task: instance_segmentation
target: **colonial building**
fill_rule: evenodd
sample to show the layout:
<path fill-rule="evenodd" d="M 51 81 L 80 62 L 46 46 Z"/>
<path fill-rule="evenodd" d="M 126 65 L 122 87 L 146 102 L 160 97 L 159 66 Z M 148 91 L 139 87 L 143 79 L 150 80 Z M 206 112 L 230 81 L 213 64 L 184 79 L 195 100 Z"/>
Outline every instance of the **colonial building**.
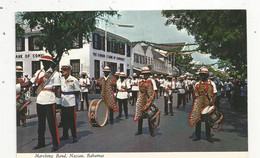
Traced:
<path fill-rule="evenodd" d="M 103 75 L 103 68 L 107 60 L 107 64 L 111 69 L 113 75 L 117 71 L 124 72 L 130 75 L 131 66 L 130 62 L 131 58 L 131 48 L 129 44 L 127 44 L 128 40 L 120 36 L 107 32 L 107 52 L 105 52 L 105 31 L 101 29 L 97 28 L 95 32 L 92 35 L 92 39 L 89 43 L 81 38 L 79 38 L 79 41 L 74 43 L 74 49 L 69 50 L 68 53 L 64 53 L 60 62 L 60 66 L 65 63 L 69 63 L 73 66 L 72 73 L 73 76 L 78 77 L 81 71 L 86 71 L 90 78 L 98 78 Z M 26 74 L 30 77 L 39 69 L 43 66 L 40 65 L 39 58 L 45 53 L 44 49 L 35 45 L 35 42 L 40 35 L 40 31 L 26 31 L 24 37 L 16 40 L 16 65 L 22 66 L 24 70 L 24 74 Z"/>

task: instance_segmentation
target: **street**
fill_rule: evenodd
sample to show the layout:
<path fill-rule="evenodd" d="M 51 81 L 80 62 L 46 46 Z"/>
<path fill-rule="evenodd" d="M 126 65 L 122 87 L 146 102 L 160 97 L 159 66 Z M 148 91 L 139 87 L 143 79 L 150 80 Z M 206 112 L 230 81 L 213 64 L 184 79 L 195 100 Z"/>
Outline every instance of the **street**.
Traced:
<path fill-rule="evenodd" d="M 155 152 L 188 152 L 211 151 L 248 151 L 248 139 L 247 112 L 236 112 L 230 108 L 227 98 L 222 98 L 221 103 L 221 109 L 224 114 L 224 120 L 223 131 L 219 133 L 212 132 L 214 141 L 212 144 L 208 142 L 207 143 L 204 123 L 202 123 L 202 131 L 201 140 L 196 142 L 192 141 L 195 134 L 195 127 L 191 127 L 187 124 L 192 106 L 192 101 L 189 101 L 184 110 L 181 105 L 180 108 L 176 108 L 177 95 L 174 96 L 174 116 L 164 116 L 164 101 L 162 96 L 155 100 L 155 104 L 161 109 L 160 126 L 155 131 L 155 137 L 151 137 L 149 133 L 147 119 L 144 119 L 143 124 L 143 135 L 134 136 L 137 129 L 137 122 L 133 122 L 133 117 L 135 106 L 128 105 L 129 113 L 129 119 L 125 119 L 123 111 L 123 117 L 120 119 L 115 118 L 119 113 L 114 113 L 114 124 L 110 126 L 109 122 L 103 127 L 92 127 L 88 121 L 87 111 L 81 111 L 77 112 L 77 124 L 78 142 L 74 143 L 71 143 L 72 139 L 70 131 L 69 134 L 69 140 L 61 141 L 58 153 L 75 152 Z M 27 120 L 27 127 L 17 126 L 17 153 L 46 153 L 50 152 L 52 145 L 50 134 L 47 123 L 45 135 L 46 147 L 36 150 L 31 150 L 37 143 L 37 128 L 38 126 L 37 117 L 34 117 Z M 59 136 L 62 136 L 62 128 L 59 128 Z M 61 116 L 58 113 L 57 116 L 58 124 Z M 30 107 L 36 104 L 35 103 L 31 103 Z"/>

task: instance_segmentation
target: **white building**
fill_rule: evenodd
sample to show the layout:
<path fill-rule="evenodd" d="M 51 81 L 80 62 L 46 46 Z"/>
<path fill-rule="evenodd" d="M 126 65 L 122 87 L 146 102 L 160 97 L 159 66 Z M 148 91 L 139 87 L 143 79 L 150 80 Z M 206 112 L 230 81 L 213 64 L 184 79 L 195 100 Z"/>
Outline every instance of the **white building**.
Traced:
<path fill-rule="evenodd" d="M 63 64 L 68 63 L 73 66 L 72 75 L 78 78 L 81 71 L 86 71 L 89 75 L 90 78 L 98 78 L 103 75 L 103 68 L 105 65 L 105 61 L 107 61 L 107 65 L 110 67 L 112 75 L 117 71 L 124 72 L 130 75 L 131 66 L 130 62 L 131 58 L 131 48 L 129 44 L 127 44 L 128 40 L 120 36 L 107 32 L 107 53 L 105 53 L 105 31 L 98 28 L 92 35 L 92 39 L 90 43 L 79 38 L 79 42 L 74 44 L 75 48 L 68 51 L 68 53 L 64 53 L 60 62 L 59 67 Z M 40 64 L 39 59 L 45 52 L 43 48 L 35 47 L 35 42 L 41 33 L 34 31 L 32 32 L 26 32 L 26 34 L 23 38 L 17 39 L 16 48 L 16 65 L 22 66 L 24 70 L 24 74 L 26 74 L 30 77 L 39 69 L 43 66 Z"/>

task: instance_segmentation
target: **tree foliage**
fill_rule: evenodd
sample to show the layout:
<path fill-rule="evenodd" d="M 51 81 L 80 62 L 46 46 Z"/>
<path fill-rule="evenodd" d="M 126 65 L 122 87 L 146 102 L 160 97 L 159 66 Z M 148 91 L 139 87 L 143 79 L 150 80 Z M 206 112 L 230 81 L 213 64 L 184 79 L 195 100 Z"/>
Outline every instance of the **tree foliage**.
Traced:
<path fill-rule="evenodd" d="M 193 65 L 190 64 L 190 62 L 191 62 L 193 58 L 192 59 L 191 55 L 187 55 L 183 56 L 184 55 L 178 55 L 177 53 L 175 60 L 176 58 L 176 65 L 178 68 L 184 72 L 188 71 L 189 73 L 191 69 L 190 69 Z"/>
<path fill-rule="evenodd" d="M 175 10 L 166 10 L 162 11 L 162 15 L 167 18 L 165 25 L 176 25 L 178 30 L 185 29 L 187 30 L 189 34 L 194 36 L 196 41 L 199 45 L 199 49 L 204 52 L 212 54 L 211 58 L 220 58 L 218 59 L 229 61 L 235 68 L 240 74 L 246 73 L 247 57 L 247 43 L 246 36 L 247 38 L 246 25 L 246 10 L 193 10 L 187 11 L 183 10 L 179 11 Z"/>
<path fill-rule="evenodd" d="M 44 47 L 46 52 L 50 53 L 54 57 L 54 61 L 58 64 L 60 60 L 63 53 L 73 48 L 73 43 L 82 35 L 89 43 L 91 33 L 96 29 L 95 27 L 98 22 L 96 18 L 104 16 L 110 16 L 119 15 L 114 11 L 89 11 L 85 12 L 23 12 L 18 15 L 23 25 L 29 26 L 30 29 L 34 29 L 39 30 L 42 35 L 39 39 L 36 44 Z"/>

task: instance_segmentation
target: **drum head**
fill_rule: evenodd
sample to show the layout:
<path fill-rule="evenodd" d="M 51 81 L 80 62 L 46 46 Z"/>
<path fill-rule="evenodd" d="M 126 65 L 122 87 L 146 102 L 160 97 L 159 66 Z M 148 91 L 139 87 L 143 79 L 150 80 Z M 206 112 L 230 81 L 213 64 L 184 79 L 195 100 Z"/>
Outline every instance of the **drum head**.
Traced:
<path fill-rule="evenodd" d="M 207 106 L 202 110 L 202 114 L 207 114 L 210 110 L 209 111 L 210 107 L 211 106 Z"/>
<path fill-rule="evenodd" d="M 103 100 L 100 100 L 98 106 L 96 110 L 97 110 L 97 118 L 96 118 L 98 123 L 100 126 L 104 126 L 107 120 L 108 116 L 108 108 L 105 104 Z"/>

